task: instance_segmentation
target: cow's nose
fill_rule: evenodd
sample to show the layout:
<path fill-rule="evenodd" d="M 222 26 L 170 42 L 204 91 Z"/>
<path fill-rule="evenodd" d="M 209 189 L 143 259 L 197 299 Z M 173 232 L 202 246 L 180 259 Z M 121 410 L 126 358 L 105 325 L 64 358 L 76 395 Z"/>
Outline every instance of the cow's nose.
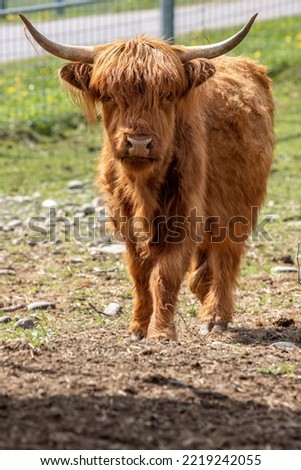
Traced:
<path fill-rule="evenodd" d="M 135 156 L 146 157 L 148 156 L 153 145 L 152 140 L 152 138 L 145 136 L 127 136 L 126 141 L 127 139 L 127 146 L 128 152 L 130 156 Z"/>

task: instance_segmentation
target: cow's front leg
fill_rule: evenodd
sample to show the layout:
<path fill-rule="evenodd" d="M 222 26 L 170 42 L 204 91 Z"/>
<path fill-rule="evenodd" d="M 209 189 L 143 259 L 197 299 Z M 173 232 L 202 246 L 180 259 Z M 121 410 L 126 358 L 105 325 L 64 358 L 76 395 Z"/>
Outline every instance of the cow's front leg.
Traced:
<path fill-rule="evenodd" d="M 153 311 L 147 333 L 147 339 L 163 339 L 176 340 L 177 337 L 174 319 L 175 308 L 180 287 L 188 267 L 188 257 L 183 250 L 172 250 L 168 256 L 161 255 L 152 271 L 150 279 L 150 288 L 152 296 L 153 306 Z"/>
<path fill-rule="evenodd" d="M 134 291 L 135 295 L 134 300 L 134 308 L 133 315 L 130 327 L 130 331 L 133 335 L 133 339 L 141 339 L 146 337 L 149 324 L 153 309 L 152 297 L 149 288 L 151 269 L 152 265 L 150 261 L 141 260 L 140 256 L 138 255 L 134 246 L 128 244 L 126 256 L 129 271 L 134 283 Z"/>

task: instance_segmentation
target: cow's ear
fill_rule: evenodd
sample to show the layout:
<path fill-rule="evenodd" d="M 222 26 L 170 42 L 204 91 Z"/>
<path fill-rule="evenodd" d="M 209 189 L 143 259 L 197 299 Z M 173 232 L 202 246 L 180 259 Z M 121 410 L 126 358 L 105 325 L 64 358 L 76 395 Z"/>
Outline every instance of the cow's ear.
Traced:
<path fill-rule="evenodd" d="M 215 74 L 216 69 L 212 63 L 201 59 L 194 59 L 184 64 L 184 68 L 188 81 L 188 85 L 187 92 L 192 88 L 196 87 L 203 83 Z"/>
<path fill-rule="evenodd" d="M 81 107 L 88 121 L 92 122 L 96 120 L 96 110 L 95 103 L 97 98 L 90 88 L 90 83 L 93 68 L 89 65 L 84 63 L 69 63 L 62 67 L 59 72 L 59 77 L 63 87 L 71 97 L 75 103 Z"/>
<path fill-rule="evenodd" d="M 92 68 L 90 65 L 83 63 L 69 63 L 62 67 L 59 72 L 59 76 L 61 80 L 78 89 L 84 91 L 88 91 L 90 83 Z"/>

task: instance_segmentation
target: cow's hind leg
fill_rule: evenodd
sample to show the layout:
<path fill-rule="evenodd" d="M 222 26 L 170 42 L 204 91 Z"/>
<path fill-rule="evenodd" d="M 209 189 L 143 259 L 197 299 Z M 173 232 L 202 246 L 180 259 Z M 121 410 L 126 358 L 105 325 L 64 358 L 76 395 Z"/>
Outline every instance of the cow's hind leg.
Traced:
<path fill-rule="evenodd" d="M 189 286 L 191 290 L 197 297 L 202 303 L 208 293 L 211 284 L 212 276 L 208 255 L 209 255 L 208 251 L 198 248 L 193 258 L 191 267 L 189 273 Z"/>
<path fill-rule="evenodd" d="M 199 317 L 200 329 L 200 334 L 206 334 L 212 331 L 225 331 L 232 318 L 234 303 L 234 291 L 237 281 L 239 270 L 241 257 L 244 249 L 242 244 L 229 244 L 225 245 L 217 244 L 215 245 L 211 244 L 207 262 L 208 264 L 207 279 L 201 295 L 202 309 Z"/>
<path fill-rule="evenodd" d="M 149 288 L 149 283 L 151 270 L 151 266 L 150 262 L 144 261 L 141 260 L 134 247 L 128 246 L 127 255 L 126 253 L 128 269 L 134 283 L 134 291 L 135 295 L 134 302 L 134 308 L 133 315 L 130 327 L 130 332 L 132 333 L 133 339 L 142 339 L 146 337 L 151 315 L 152 315 L 153 307 L 152 297 Z"/>

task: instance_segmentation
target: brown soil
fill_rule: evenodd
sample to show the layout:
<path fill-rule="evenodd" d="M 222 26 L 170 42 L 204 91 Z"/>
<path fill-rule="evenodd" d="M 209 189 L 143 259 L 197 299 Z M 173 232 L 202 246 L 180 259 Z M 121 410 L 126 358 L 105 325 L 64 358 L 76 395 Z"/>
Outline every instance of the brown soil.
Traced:
<path fill-rule="evenodd" d="M 56 339 L 52 346 L 34 348 L 25 341 L 13 340 L 1 348 L 0 449 L 301 449 L 300 375 L 300 349 L 279 349 L 271 344 L 280 339 L 300 341 L 300 327 L 278 328 L 272 325 L 268 327 L 256 327 L 250 319 L 245 324 L 237 325 L 221 337 L 209 337 L 204 340 L 198 337 L 192 325 L 188 326 L 180 318 L 178 326 L 181 330 L 179 342 L 173 343 L 131 342 L 126 327 L 122 322 L 114 320 L 103 326 L 95 326 L 79 332 L 70 327 L 70 332 Z"/>
<path fill-rule="evenodd" d="M 237 293 L 237 309 L 235 319 L 228 332 L 218 336 L 210 335 L 204 338 L 198 335 L 192 307 L 196 304 L 184 285 L 181 293 L 177 316 L 178 342 L 132 342 L 127 331 L 132 307 L 132 296 L 130 283 L 119 255 L 100 255 L 93 259 L 87 249 L 72 243 L 57 245 L 48 243 L 29 247 L 24 240 L 24 232 L 4 233 L 5 250 L 0 251 L 2 266 L 14 269 L 17 275 L 0 275 L 0 307 L 45 300 L 55 301 L 56 309 L 31 313 L 38 325 L 35 330 L 24 330 L 17 334 L 13 322 L 0 325 L 0 449 L 301 449 L 301 412 L 300 407 L 301 373 L 300 349 L 301 345 L 301 325 L 299 312 L 301 295 L 295 274 L 288 273 L 274 275 L 265 273 L 243 276 Z M 118 301 L 122 307 L 122 315 L 113 319 L 108 319 L 97 313 L 91 304 L 101 309 L 111 301 Z M 261 263 L 261 247 L 251 250 L 245 263 Z M 14 319 L 26 317 L 30 314 L 23 309 L 7 314 Z M 82 263 L 71 263 L 71 257 L 82 257 Z M 35 333 L 41 335 L 40 342 L 35 343 Z M 290 346 L 274 344 L 286 341 Z M 95 274 L 96 267 L 104 270 Z"/>

